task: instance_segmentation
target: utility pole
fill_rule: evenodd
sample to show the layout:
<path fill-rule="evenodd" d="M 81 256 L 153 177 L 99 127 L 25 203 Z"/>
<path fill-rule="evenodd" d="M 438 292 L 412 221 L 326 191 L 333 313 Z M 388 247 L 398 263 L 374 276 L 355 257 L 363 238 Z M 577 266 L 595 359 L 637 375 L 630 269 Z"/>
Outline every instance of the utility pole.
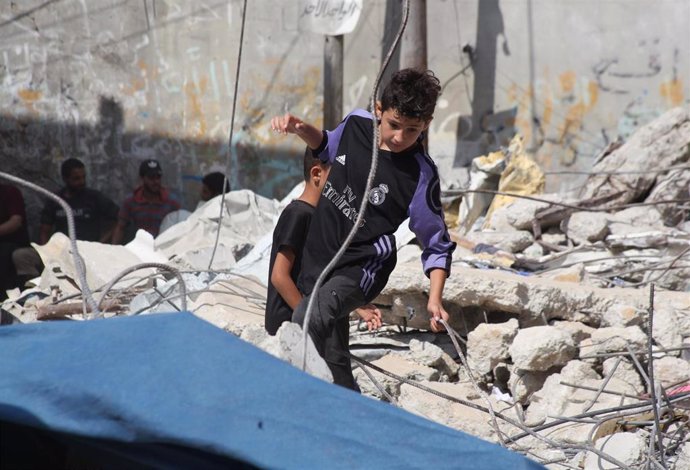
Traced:
<path fill-rule="evenodd" d="M 323 129 L 333 129 L 342 121 L 343 115 L 343 78 L 344 74 L 343 59 L 343 53 L 344 35 L 325 35 L 324 62 L 324 74 L 323 93 L 324 101 L 323 106 L 324 120 Z"/>
<path fill-rule="evenodd" d="M 406 68 L 410 67 L 419 68 L 423 70 L 427 69 L 427 4 L 426 0 L 409 0 L 409 16 L 406 28 L 401 40 L 400 68 Z"/>

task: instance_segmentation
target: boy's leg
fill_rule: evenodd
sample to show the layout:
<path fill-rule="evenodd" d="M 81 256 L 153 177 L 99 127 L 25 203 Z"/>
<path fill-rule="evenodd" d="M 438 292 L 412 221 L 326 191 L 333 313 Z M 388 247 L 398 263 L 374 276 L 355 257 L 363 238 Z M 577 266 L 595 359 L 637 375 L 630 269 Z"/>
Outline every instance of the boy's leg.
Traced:
<path fill-rule="evenodd" d="M 326 341 L 324 358 L 333 376 L 333 383 L 355 391 L 360 392 L 353 375 L 351 361 L 349 354 L 349 314 L 335 321 L 335 326 L 330 337 Z"/>
<path fill-rule="evenodd" d="M 326 361 L 334 376 L 334 382 L 345 387 L 355 389 L 355 383 L 352 375 L 349 354 L 349 312 L 365 304 L 364 297 L 357 281 L 342 275 L 334 275 L 315 293 L 316 297 L 308 328 L 309 333 L 319 353 Z M 291 321 L 303 325 L 309 298 L 305 297 L 295 310 Z"/>

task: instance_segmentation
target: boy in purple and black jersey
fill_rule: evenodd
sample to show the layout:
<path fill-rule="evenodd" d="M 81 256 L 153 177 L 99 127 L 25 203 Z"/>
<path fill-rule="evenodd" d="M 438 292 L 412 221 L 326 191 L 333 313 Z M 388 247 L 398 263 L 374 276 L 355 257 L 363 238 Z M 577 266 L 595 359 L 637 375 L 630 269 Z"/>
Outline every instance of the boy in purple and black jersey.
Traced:
<path fill-rule="evenodd" d="M 274 130 L 299 135 L 321 160 L 331 164 L 331 170 L 307 234 L 298 286 L 303 294 L 310 294 L 319 275 L 341 246 L 354 224 L 362 199 L 371 163 L 373 118 L 377 120 L 379 127 L 379 151 L 378 166 L 373 186 L 366 196 L 369 202 L 362 223 L 354 239 L 317 293 L 315 307 L 308 329 L 317 349 L 322 356 L 333 357 L 334 352 L 325 349 L 334 342 L 327 341 L 332 334 L 347 335 L 342 331 L 335 331 L 338 320 L 375 298 L 384 287 L 396 263 L 395 231 L 409 217 L 411 227 L 423 249 L 422 260 L 424 272 L 430 279 L 428 307 L 431 331 L 442 331 L 439 319 L 448 320 L 448 314 L 442 306 L 442 291 L 449 273 L 455 244 L 450 239 L 444 220 L 440 197 L 440 184 L 436 167 L 423 146 L 423 133 L 428 129 L 440 91 L 439 81 L 431 71 L 405 69 L 396 73 L 384 90 L 373 115 L 365 110 L 354 110 L 332 131 L 322 131 L 290 114 L 274 118 L 271 123 Z M 334 353 L 343 359 L 336 363 L 328 362 L 337 384 L 355 389 L 347 346 Z M 306 297 L 295 310 L 292 321 L 303 323 L 308 301 Z"/>

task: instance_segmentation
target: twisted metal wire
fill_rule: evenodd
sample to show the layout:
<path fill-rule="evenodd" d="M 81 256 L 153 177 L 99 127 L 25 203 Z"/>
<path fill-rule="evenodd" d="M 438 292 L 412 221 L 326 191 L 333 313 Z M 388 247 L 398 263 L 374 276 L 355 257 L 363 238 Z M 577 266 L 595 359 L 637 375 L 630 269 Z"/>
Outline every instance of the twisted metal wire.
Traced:
<path fill-rule="evenodd" d="M 116 283 L 129 273 L 146 268 L 156 268 L 170 272 L 176 276 L 180 285 L 181 293 L 181 310 L 186 311 L 187 309 L 187 304 L 186 300 L 187 292 L 186 285 L 183 278 L 178 270 L 166 264 L 149 262 L 150 263 L 143 263 L 128 267 L 116 275 L 104 288 L 98 303 L 98 306 L 100 306 L 108 293 Z M 102 317 L 101 312 L 95 316 L 98 317 Z"/>

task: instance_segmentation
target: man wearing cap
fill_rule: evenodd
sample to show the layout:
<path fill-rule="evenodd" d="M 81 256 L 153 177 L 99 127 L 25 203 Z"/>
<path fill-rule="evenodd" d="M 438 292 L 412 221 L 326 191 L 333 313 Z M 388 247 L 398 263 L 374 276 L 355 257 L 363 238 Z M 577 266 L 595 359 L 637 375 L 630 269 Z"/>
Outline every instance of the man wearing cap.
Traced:
<path fill-rule="evenodd" d="M 118 222 L 113 233 L 112 243 L 117 244 L 123 243 L 126 229 L 130 223 L 135 230 L 140 229 L 145 230 L 155 237 L 158 235 L 161 222 L 167 213 L 181 209 L 179 202 L 172 198 L 168 190 L 161 185 L 162 168 L 157 160 L 150 159 L 141 163 L 139 170 L 141 184 L 130 197 L 125 200 L 120 210 Z"/>

